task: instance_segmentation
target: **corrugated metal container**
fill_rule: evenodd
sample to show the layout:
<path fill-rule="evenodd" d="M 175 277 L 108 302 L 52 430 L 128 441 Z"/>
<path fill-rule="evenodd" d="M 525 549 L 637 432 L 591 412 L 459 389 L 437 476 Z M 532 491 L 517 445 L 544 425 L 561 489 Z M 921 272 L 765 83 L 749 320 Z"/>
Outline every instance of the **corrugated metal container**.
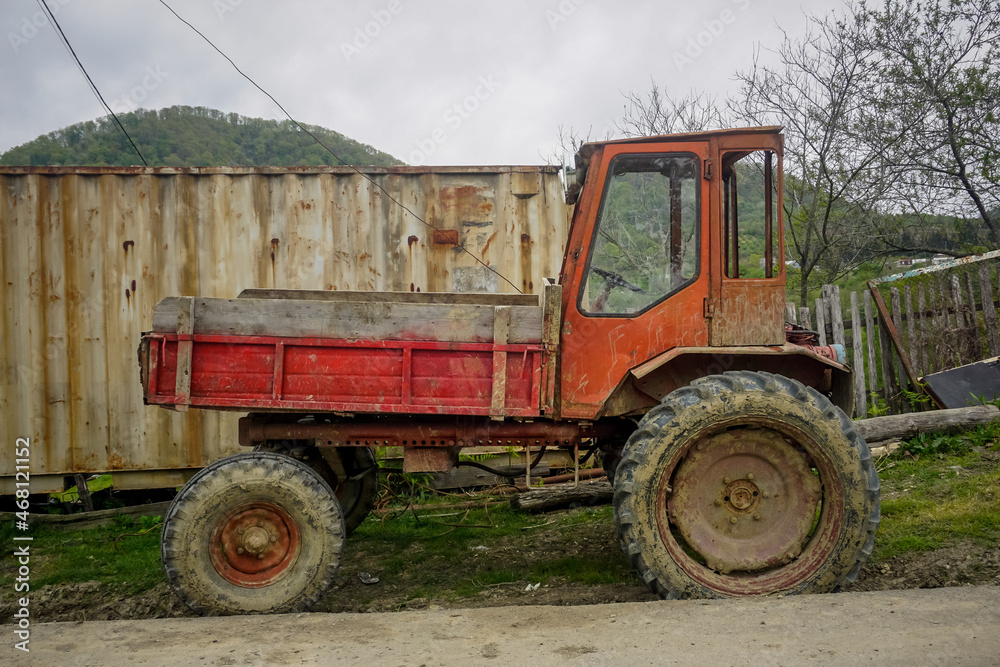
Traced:
<path fill-rule="evenodd" d="M 0 168 L 0 274 L 2 278 L 2 394 L 0 404 L 0 494 L 14 493 L 14 440 L 31 437 L 31 491 L 62 490 L 65 474 L 114 471 L 118 489 L 177 485 L 198 468 L 236 450 L 236 415 L 211 411 L 175 413 L 142 404 L 136 356 L 139 333 L 150 328 L 154 304 L 169 295 L 233 297 L 246 288 L 513 292 L 514 288 L 476 262 L 472 255 L 494 268 L 525 293 L 540 291 L 543 277 L 558 275 L 569 222 L 556 167 L 363 168 L 371 181 L 349 168 Z M 393 202 L 376 184 L 439 231 L 435 231 Z"/>

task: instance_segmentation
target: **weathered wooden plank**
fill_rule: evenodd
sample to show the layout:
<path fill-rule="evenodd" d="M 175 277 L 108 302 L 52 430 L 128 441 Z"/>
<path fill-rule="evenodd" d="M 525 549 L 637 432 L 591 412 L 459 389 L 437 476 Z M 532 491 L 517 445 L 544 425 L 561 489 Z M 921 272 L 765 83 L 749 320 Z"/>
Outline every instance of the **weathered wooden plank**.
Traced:
<path fill-rule="evenodd" d="M 867 397 L 865 389 L 865 370 L 862 334 L 858 297 L 857 292 L 850 292 L 852 331 L 853 355 L 853 362 L 856 415 L 867 415 Z"/>
<path fill-rule="evenodd" d="M 954 274 L 950 276 L 951 296 L 955 314 L 955 321 L 956 327 L 954 340 L 956 349 L 955 360 L 955 366 L 959 366 L 976 360 L 970 358 L 968 340 L 968 330 L 971 324 L 963 300 L 960 278 Z"/>
<path fill-rule="evenodd" d="M 316 300 L 194 298 L 198 314 L 194 329 L 195 334 L 248 335 L 287 337 L 316 337 L 351 340 L 428 340 L 450 342 L 493 342 L 494 306 L 475 304 L 437 304 L 332 302 Z M 510 343 L 540 343 L 542 338 L 542 310 L 540 306 L 510 306 Z M 177 297 L 168 297 L 160 302 L 154 311 L 153 330 L 159 332 L 173 332 L 177 330 Z"/>
<path fill-rule="evenodd" d="M 818 333 L 820 346 L 827 346 L 825 309 L 823 299 L 817 298 L 815 301 L 815 310 L 816 330 Z"/>
<path fill-rule="evenodd" d="M 938 312 L 939 306 L 938 290 L 935 281 L 929 279 L 927 283 L 928 301 L 927 330 L 928 352 L 930 359 L 927 371 L 928 374 L 944 368 L 947 355 L 944 338 L 948 330 L 948 325 L 944 312 Z"/>
<path fill-rule="evenodd" d="M 899 412 L 900 407 L 898 399 L 898 392 L 895 371 L 893 347 L 888 333 L 887 318 L 881 307 L 878 314 L 878 328 L 880 359 L 882 375 L 882 394 L 886 404 L 895 412 Z"/>
<path fill-rule="evenodd" d="M 928 328 L 929 319 L 926 309 L 926 297 L 924 283 L 920 282 L 917 286 L 917 334 L 915 342 L 919 351 L 919 358 L 920 374 L 925 375 L 930 373 L 929 345 Z"/>
<path fill-rule="evenodd" d="M 193 342 L 189 336 L 194 333 L 196 306 L 196 299 L 189 297 L 180 297 L 175 299 L 176 326 L 174 330 L 180 336 L 187 336 L 178 340 L 177 355 L 177 367 L 175 385 L 175 394 L 177 398 L 177 409 L 185 411 L 190 398 L 190 391 Z"/>
<path fill-rule="evenodd" d="M 786 302 L 786 322 L 793 324 L 797 324 L 797 314 L 795 304 L 792 302 Z"/>
<path fill-rule="evenodd" d="M 542 302 L 543 315 L 542 330 L 542 341 L 548 348 L 544 358 L 544 387 L 543 412 L 552 412 L 558 402 L 557 396 L 559 384 L 557 380 L 559 355 L 557 351 L 561 329 L 561 317 L 562 287 L 556 283 L 554 279 L 545 278 L 543 283 Z"/>
<path fill-rule="evenodd" d="M 870 290 L 863 291 L 864 299 L 865 325 L 867 352 L 867 373 L 869 390 L 873 405 L 877 405 L 878 383 L 877 379 L 875 338 L 877 334 L 875 329 L 872 311 L 872 302 Z"/>
<path fill-rule="evenodd" d="M 377 292 L 334 290 L 257 289 L 244 289 L 237 298 L 266 299 L 289 299 L 364 303 L 381 302 L 435 304 L 460 304 L 500 306 L 532 306 L 539 305 L 539 296 L 535 294 L 465 293 L 437 292 Z"/>
<path fill-rule="evenodd" d="M 903 335 L 900 290 L 896 287 L 890 287 L 891 311 L 891 318 L 900 343 L 903 342 Z M 893 355 L 895 364 L 896 375 L 899 381 L 900 389 L 908 389 L 913 390 L 913 388 L 908 386 L 905 378 L 906 374 L 900 361 L 896 359 L 897 355 Z M 899 355 L 908 355 L 908 350 L 905 346 L 901 344 L 898 351 Z M 901 402 L 901 406 L 905 409 L 906 405 Z"/>
<path fill-rule="evenodd" d="M 492 419 L 503 420 L 505 415 L 507 364 L 507 351 L 503 349 L 494 349 L 493 356 L 492 397 L 490 415 Z M 510 306 L 497 306 L 494 310 L 494 346 L 507 346 L 510 328 Z"/>
<path fill-rule="evenodd" d="M 830 322 L 832 330 L 833 344 L 845 345 L 845 332 L 842 314 L 842 307 L 839 287 L 835 285 L 830 285 L 827 300 L 830 316 Z"/>
<path fill-rule="evenodd" d="M 801 307 L 798 309 L 799 319 L 799 324 L 806 329 L 811 329 L 810 313 L 808 307 Z"/>
<path fill-rule="evenodd" d="M 1000 333 L 997 328 L 997 318 L 995 306 L 989 265 L 984 262 L 979 265 L 979 277 L 985 327 L 989 352 L 990 356 L 1000 356 Z"/>
<path fill-rule="evenodd" d="M 976 300 L 972 274 L 968 271 L 965 275 L 969 298 L 969 341 L 971 358 L 970 363 L 986 358 L 985 349 L 985 337 L 980 335 Z"/>
<path fill-rule="evenodd" d="M 904 318 L 907 324 L 907 348 L 911 364 L 913 365 L 915 374 L 919 376 L 921 373 L 919 369 L 919 355 L 920 351 L 917 345 L 916 338 L 916 324 L 912 304 L 912 292 L 909 284 L 903 286 L 903 309 L 905 314 Z"/>

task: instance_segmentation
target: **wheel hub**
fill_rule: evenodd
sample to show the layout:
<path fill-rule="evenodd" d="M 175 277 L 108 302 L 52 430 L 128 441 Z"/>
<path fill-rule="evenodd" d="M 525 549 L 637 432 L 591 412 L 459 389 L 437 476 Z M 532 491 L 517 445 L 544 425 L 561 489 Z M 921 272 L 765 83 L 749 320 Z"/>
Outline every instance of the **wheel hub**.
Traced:
<path fill-rule="evenodd" d="M 295 523 L 281 507 L 272 503 L 258 502 L 239 506 L 229 511 L 218 521 L 212 533 L 210 545 L 211 560 L 218 574 L 231 583 L 243 587 L 254 588 L 270 585 L 285 575 L 297 558 L 300 545 L 299 530 Z"/>
<path fill-rule="evenodd" d="M 821 484 L 804 457 L 773 430 L 756 428 L 732 430 L 710 436 L 698 442 L 678 467 L 667 503 L 670 520 L 691 549 L 697 553 L 709 568 L 723 574 L 734 572 L 756 572 L 788 563 L 801 553 L 811 533 L 822 494 Z"/>

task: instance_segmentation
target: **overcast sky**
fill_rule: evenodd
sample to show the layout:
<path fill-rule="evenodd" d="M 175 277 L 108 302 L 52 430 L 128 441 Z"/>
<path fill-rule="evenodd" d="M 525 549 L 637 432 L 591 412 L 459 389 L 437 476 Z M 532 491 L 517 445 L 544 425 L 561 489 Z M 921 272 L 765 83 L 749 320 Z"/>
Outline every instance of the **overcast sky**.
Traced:
<path fill-rule="evenodd" d="M 724 96 L 734 89 L 733 72 L 750 64 L 756 44 L 775 45 L 784 29 L 794 37 L 805 32 L 805 12 L 823 13 L 842 6 L 841 0 L 708 0 L 700 2 L 569 0 L 512 0 L 488 2 L 448 0 L 370 0 L 359 2 L 279 2 L 262 0 L 167 0 L 168 5 L 202 31 L 301 122 L 325 126 L 414 164 L 539 164 L 552 151 L 560 124 L 602 138 L 622 115 L 625 91 L 647 91 L 652 80 L 680 96 L 693 88 Z M 99 89 L 115 111 L 183 105 L 210 107 L 249 116 L 283 118 L 282 112 L 157 0 L 48 0 L 64 31 Z M 0 47 L 0 153 L 50 131 L 106 114 L 34 0 L 1 0 L 0 21 L 5 42 Z"/>

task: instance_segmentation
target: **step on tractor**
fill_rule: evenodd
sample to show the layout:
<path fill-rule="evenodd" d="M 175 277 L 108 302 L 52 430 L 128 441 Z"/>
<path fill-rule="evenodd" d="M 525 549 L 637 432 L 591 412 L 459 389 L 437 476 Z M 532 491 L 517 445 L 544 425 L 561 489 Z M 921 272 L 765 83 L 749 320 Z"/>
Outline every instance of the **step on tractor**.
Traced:
<path fill-rule="evenodd" d="M 378 483 L 375 447 L 402 447 L 405 472 L 449 471 L 463 447 L 500 445 L 537 453 L 542 448 L 599 449 L 612 488 L 616 530 L 625 556 L 648 587 L 662 598 L 704 598 L 838 591 L 853 582 L 872 548 L 880 517 L 878 478 L 868 447 L 852 423 L 852 375 L 840 346 L 819 346 L 816 334 L 786 323 L 781 128 L 761 127 L 598 142 L 581 146 L 568 196 L 575 205 L 560 275 L 545 281 L 540 294 L 406 293 L 249 289 L 233 299 L 173 297 L 161 301 L 138 349 L 145 403 L 177 410 L 192 408 L 248 412 L 239 421 L 239 442 L 248 450 L 204 467 L 180 490 L 165 517 L 161 555 L 168 582 L 191 608 L 206 615 L 305 611 L 330 589 L 340 568 L 346 537 L 370 512 Z"/>

